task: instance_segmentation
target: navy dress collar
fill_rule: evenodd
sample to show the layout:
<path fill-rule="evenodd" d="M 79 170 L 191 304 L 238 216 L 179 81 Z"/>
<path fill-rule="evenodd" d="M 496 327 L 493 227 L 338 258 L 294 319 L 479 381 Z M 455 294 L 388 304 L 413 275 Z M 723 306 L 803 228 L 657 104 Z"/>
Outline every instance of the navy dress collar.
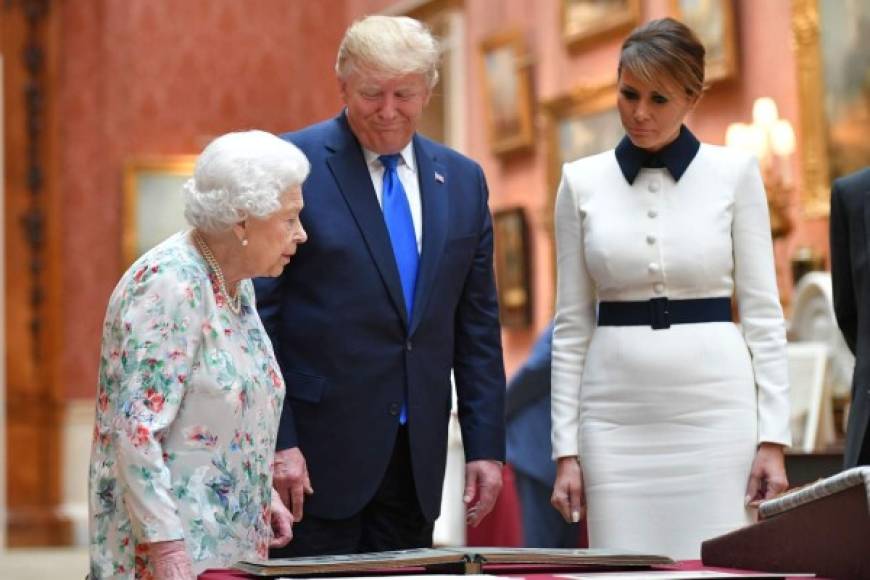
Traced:
<path fill-rule="evenodd" d="M 678 137 L 672 142 L 657 152 L 649 152 L 634 145 L 628 137 L 624 136 L 615 150 L 617 161 L 624 176 L 628 183 L 632 185 L 642 167 L 663 167 L 667 169 L 675 181 L 679 181 L 682 176 L 696 155 L 700 147 L 700 141 L 682 124 Z"/>

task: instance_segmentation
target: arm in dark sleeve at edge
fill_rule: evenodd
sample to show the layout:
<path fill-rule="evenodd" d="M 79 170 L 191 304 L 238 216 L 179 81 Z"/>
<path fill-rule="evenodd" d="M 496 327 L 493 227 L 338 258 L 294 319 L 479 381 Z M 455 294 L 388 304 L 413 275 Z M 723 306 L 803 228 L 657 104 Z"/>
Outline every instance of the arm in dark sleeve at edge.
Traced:
<path fill-rule="evenodd" d="M 478 245 L 459 300 L 455 316 L 454 373 L 458 402 L 458 412 L 467 462 L 482 459 L 505 461 L 505 432 L 504 409 L 505 382 L 498 307 L 493 268 L 493 237 L 492 222 L 487 203 L 488 192 L 482 170 L 477 166 L 480 201 L 479 211 L 481 221 Z"/>
<path fill-rule="evenodd" d="M 257 278 L 253 281 L 256 294 L 257 309 L 265 329 L 272 343 L 274 353 L 283 372 L 284 368 L 279 341 L 280 333 L 281 311 L 283 303 L 283 285 L 284 275 L 273 278 Z M 276 443 L 276 449 L 280 451 L 298 446 L 298 442 L 292 408 L 285 395 Z"/>
<path fill-rule="evenodd" d="M 553 326 L 551 322 L 537 340 L 529 357 L 507 386 L 505 410 L 506 421 L 510 421 L 516 414 L 534 402 L 550 394 L 552 340 Z"/>
<path fill-rule="evenodd" d="M 837 322 L 851 351 L 855 354 L 857 335 L 857 309 L 851 269 L 852 267 L 848 211 L 846 209 L 845 192 L 841 188 L 839 182 L 835 181 L 832 188 L 830 208 L 830 242 L 831 266 L 834 308 Z"/>

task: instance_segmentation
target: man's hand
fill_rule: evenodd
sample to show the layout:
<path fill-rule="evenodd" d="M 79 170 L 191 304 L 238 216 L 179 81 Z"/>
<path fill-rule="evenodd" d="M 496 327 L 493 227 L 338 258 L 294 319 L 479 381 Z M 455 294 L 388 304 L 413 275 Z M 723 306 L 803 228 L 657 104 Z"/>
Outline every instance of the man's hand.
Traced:
<path fill-rule="evenodd" d="M 493 508 L 502 486 L 502 463 L 491 460 L 476 460 L 467 463 L 465 478 L 466 482 L 463 500 L 467 509 L 466 522 L 475 528 L 490 512 Z M 477 501 L 472 505 L 472 502 L 476 497 Z"/>
<path fill-rule="evenodd" d="M 272 499 L 270 509 L 270 520 L 272 532 L 272 537 L 270 544 L 270 548 L 279 548 L 283 547 L 289 543 L 293 536 L 292 532 L 293 516 L 281 500 L 277 491 L 273 487 L 272 492 Z"/>
<path fill-rule="evenodd" d="M 745 501 L 747 505 L 756 504 L 764 500 L 774 498 L 788 488 L 788 483 L 784 463 L 784 454 L 782 445 L 770 443 L 760 443 L 752 466 L 748 483 Z"/>
<path fill-rule="evenodd" d="M 273 467 L 273 486 L 278 493 L 281 501 L 284 505 L 290 507 L 294 522 L 300 522 L 303 517 L 303 511 L 304 495 L 313 493 L 305 460 L 299 448 L 295 447 L 276 452 Z"/>
<path fill-rule="evenodd" d="M 556 510 L 560 512 L 565 521 L 571 523 L 578 523 L 585 516 L 585 495 L 583 487 L 583 480 L 582 471 L 579 460 L 575 455 L 568 457 L 559 457 L 557 465 L 557 472 L 551 503 Z"/>

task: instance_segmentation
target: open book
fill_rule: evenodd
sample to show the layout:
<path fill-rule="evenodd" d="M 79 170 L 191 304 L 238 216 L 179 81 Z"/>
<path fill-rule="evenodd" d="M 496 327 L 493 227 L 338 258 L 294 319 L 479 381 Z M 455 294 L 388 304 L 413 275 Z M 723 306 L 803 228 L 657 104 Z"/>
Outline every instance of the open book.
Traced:
<path fill-rule="evenodd" d="M 472 574 L 481 572 L 481 567 L 486 564 L 534 564 L 606 567 L 643 567 L 660 564 L 670 564 L 674 561 L 667 557 L 601 549 L 548 549 L 526 548 L 439 548 L 435 549 L 416 549 L 358 554 L 276 559 L 253 562 L 238 562 L 235 567 L 248 573 L 259 576 L 307 575 L 366 572 L 398 568 L 423 567 L 434 571 Z"/>

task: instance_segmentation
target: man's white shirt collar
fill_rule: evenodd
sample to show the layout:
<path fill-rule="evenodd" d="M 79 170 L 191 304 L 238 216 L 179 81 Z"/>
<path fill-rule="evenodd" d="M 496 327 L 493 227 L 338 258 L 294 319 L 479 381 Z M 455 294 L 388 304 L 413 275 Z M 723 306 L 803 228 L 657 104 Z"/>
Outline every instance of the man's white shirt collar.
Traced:
<path fill-rule="evenodd" d="M 405 166 L 414 173 L 416 173 L 416 162 L 414 152 L 413 141 L 412 139 L 399 153 Z M 379 160 L 380 155 L 363 147 L 363 153 L 367 166 L 381 169 L 382 167 L 381 163 Z"/>

